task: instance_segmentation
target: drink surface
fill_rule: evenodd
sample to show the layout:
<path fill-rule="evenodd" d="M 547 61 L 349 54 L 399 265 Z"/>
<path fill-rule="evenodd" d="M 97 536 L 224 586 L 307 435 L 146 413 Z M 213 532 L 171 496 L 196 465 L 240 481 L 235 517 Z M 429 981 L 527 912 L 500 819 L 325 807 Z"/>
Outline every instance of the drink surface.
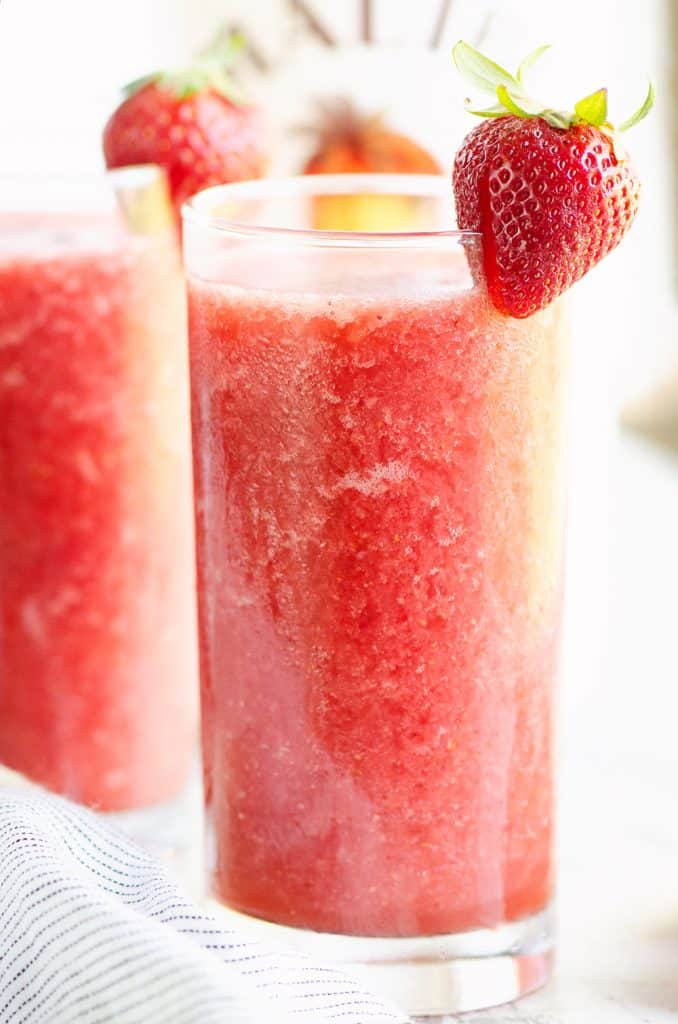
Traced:
<path fill-rule="evenodd" d="M 0 761 L 50 788 L 103 809 L 129 808 L 169 798 L 186 778 L 194 744 L 196 684 L 186 363 L 181 279 L 177 259 L 166 237 L 127 237 L 111 219 L 53 217 L 48 221 L 16 215 L 0 219 L 0 730 Z"/>
<path fill-rule="evenodd" d="M 431 257 L 423 273 L 408 276 L 389 269 L 387 256 L 369 253 L 364 273 L 347 294 L 328 276 L 315 291 L 278 290 L 289 276 L 283 260 L 261 290 L 191 279 L 189 289 L 206 793 L 213 854 L 212 881 L 216 897 L 238 910 L 287 925 L 348 934 L 386 936 L 441 934 L 494 925 L 538 912 L 550 901 L 552 883 L 552 693 L 556 671 L 562 583 L 562 330 L 557 307 L 524 322 L 502 318 L 490 308 L 484 290 Z M 242 257 L 230 280 L 248 280 Z"/>

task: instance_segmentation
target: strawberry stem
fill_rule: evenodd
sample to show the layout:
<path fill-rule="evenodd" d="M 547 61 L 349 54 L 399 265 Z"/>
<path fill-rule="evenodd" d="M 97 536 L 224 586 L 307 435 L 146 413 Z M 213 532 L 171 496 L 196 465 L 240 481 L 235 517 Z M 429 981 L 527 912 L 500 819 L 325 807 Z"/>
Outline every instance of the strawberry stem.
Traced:
<path fill-rule="evenodd" d="M 211 89 L 237 105 L 244 102 L 243 94 L 232 77 L 231 72 L 236 61 L 246 48 L 246 38 L 240 33 L 222 29 L 188 67 L 174 71 L 157 71 L 134 80 L 123 88 L 127 98 L 150 84 L 157 83 L 163 87 L 170 90 L 180 99 L 187 99 L 201 91 Z"/>

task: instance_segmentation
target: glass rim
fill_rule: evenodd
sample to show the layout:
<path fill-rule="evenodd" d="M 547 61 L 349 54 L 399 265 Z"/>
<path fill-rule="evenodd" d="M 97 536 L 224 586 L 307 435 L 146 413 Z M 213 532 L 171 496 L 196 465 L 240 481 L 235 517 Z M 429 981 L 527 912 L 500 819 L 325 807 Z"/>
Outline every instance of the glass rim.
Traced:
<path fill-rule="evenodd" d="M 212 186 L 197 193 L 184 203 L 181 211 L 184 225 L 224 235 L 274 240 L 290 243 L 320 246 L 361 247 L 428 247 L 437 243 L 464 242 L 478 242 L 481 238 L 480 232 L 455 228 L 423 231 L 333 231 L 311 228 L 293 228 L 251 223 L 213 213 L 215 204 L 220 200 L 251 200 L 341 196 L 362 194 L 381 195 L 406 195 L 416 198 L 449 198 L 451 210 L 453 202 L 451 181 L 445 175 L 431 174 L 365 173 L 345 173 L 263 178 Z"/>
<path fill-rule="evenodd" d="M 28 201 L 38 197 L 35 209 L 39 211 L 50 208 L 55 201 L 68 209 L 78 209 L 89 201 L 93 203 L 98 197 L 113 195 L 116 190 L 123 189 L 131 191 L 142 190 L 165 178 L 165 172 L 160 165 L 149 163 L 123 166 L 118 168 L 102 168 L 83 174 L 55 174 L 0 175 L 0 211 L 18 200 Z"/>
<path fill-rule="evenodd" d="M 67 218 L 62 226 L 83 227 L 85 218 L 112 218 L 131 235 L 150 235 L 169 231 L 176 232 L 176 224 L 165 171 L 158 164 L 138 164 L 111 169 L 104 169 L 80 176 L 63 176 L 31 175 L 20 178 L 0 177 L 0 240 L 8 236 L 13 245 L 18 236 L 24 239 L 40 238 L 55 225 L 52 217 Z"/>
<path fill-rule="evenodd" d="M 53 185 L 57 188 L 69 188 L 81 185 L 96 185 L 110 180 L 122 180 L 127 179 L 136 183 L 144 184 L 164 173 L 163 167 L 154 163 L 139 163 L 112 168 L 102 167 L 82 173 L 34 173 L 20 174 L 0 172 L 0 187 L 11 186 L 30 188 L 43 187 L 47 184 Z"/>

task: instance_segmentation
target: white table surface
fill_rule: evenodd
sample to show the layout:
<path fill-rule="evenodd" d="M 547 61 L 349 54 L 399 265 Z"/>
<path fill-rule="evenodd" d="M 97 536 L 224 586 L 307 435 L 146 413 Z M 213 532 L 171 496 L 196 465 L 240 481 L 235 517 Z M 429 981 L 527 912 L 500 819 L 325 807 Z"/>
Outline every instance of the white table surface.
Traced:
<path fill-rule="evenodd" d="M 579 524 L 572 537 L 570 603 L 566 641 L 578 656 L 567 658 L 561 703 L 561 750 L 559 952 L 556 976 L 546 988 L 516 1004 L 466 1015 L 463 1021 L 482 1024 L 665 1024 L 678 1022 L 678 660 L 675 653 L 678 616 L 678 458 L 638 439 L 626 436 L 612 443 L 609 479 L 589 495 L 580 486 L 573 517 Z M 177 833 L 186 836 L 199 830 L 198 782 L 188 792 L 180 818 L 158 815 L 155 833 L 159 853 Z M 200 874 L 200 851 L 194 843 L 175 866 L 194 890 Z M 608 494 L 607 531 L 585 527 L 601 494 Z M 584 550 L 586 543 L 609 550 Z M 147 819 L 138 822 L 148 837 Z M 135 816 L 126 817 L 134 832 Z"/>

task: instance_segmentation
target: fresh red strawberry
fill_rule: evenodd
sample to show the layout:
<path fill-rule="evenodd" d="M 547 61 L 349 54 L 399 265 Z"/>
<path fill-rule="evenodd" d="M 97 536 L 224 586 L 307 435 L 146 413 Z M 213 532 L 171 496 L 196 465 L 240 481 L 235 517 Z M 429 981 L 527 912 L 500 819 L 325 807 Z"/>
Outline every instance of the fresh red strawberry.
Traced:
<path fill-rule="evenodd" d="M 107 166 L 111 168 L 135 164 L 153 163 L 163 166 L 167 173 L 174 206 L 178 219 L 183 202 L 198 191 L 211 185 L 258 177 L 263 174 L 267 163 L 261 117 L 256 108 L 244 102 L 227 71 L 240 44 L 231 40 L 229 46 L 210 50 L 187 70 L 177 73 L 155 73 L 133 83 L 127 88 L 127 97 L 111 116 L 104 130 L 103 147 Z"/>
<path fill-rule="evenodd" d="M 525 72 L 546 47 L 529 56 L 515 77 L 462 42 L 454 48 L 456 65 L 475 85 L 492 92 L 498 103 L 487 111 L 473 111 L 486 119 L 465 138 L 455 160 L 453 182 L 459 227 L 482 234 L 484 267 L 490 296 L 498 310 L 515 317 L 525 317 L 548 305 L 618 245 L 636 216 L 641 185 L 622 147 L 619 135 L 648 114 L 654 95 L 651 85 L 643 106 L 615 132 L 607 117 L 607 93 L 601 89 L 576 104 L 574 114 L 549 109 L 530 100 L 524 91 Z"/>

